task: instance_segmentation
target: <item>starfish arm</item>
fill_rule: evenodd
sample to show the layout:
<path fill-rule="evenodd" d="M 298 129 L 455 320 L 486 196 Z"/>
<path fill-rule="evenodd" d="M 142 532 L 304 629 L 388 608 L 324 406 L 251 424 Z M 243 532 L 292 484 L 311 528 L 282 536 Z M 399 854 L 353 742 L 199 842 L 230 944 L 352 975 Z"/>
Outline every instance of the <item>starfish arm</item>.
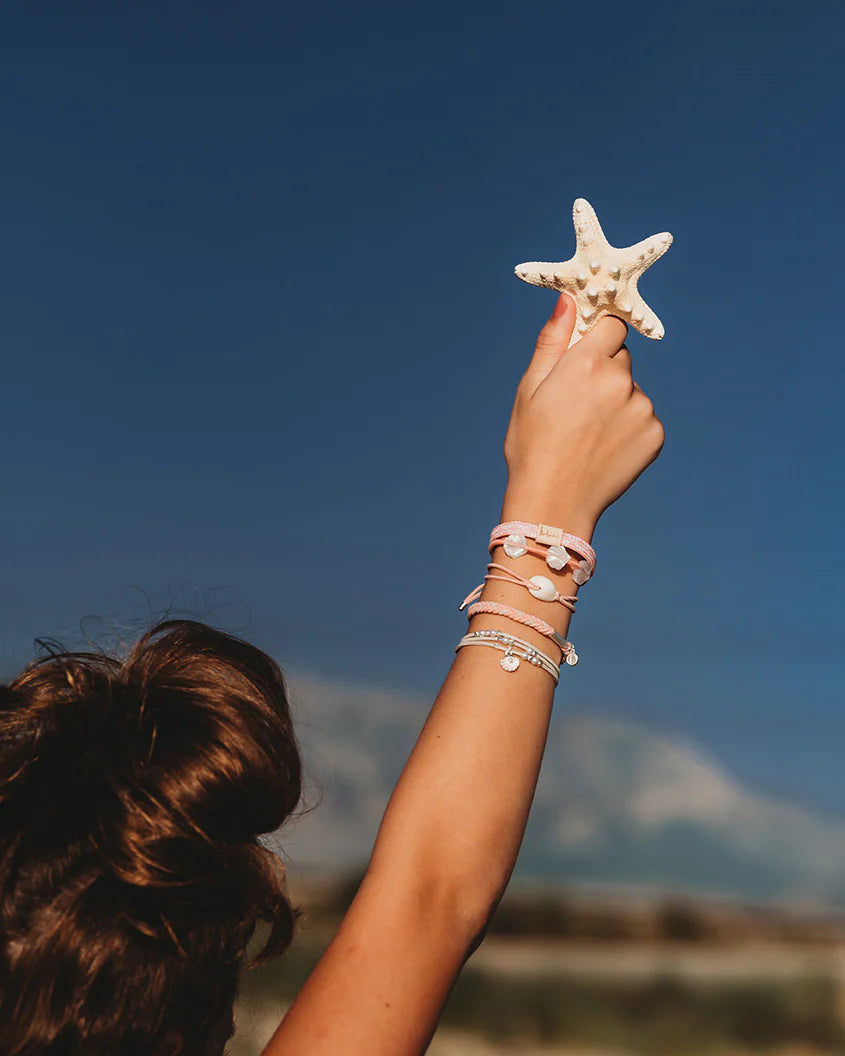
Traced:
<path fill-rule="evenodd" d="M 630 315 L 632 325 L 645 336 L 654 339 L 661 339 L 665 332 L 662 322 L 646 303 L 634 286 L 631 298 L 633 305 Z"/>
<path fill-rule="evenodd" d="M 608 243 L 601 227 L 594 209 L 584 198 L 575 199 L 573 207 L 573 220 L 578 248 L 588 257 L 591 253 L 600 252 Z"/>
<path fill-rule="evenodd" d="M 574 260 L 563 262 L 528 262 L 518 265 L 514 270 L 517 277 L 530 284 L 542 287 L 558 290 L 568 290 L 573 288 L 575 284 L 575 274 L 577 269 Z"/>
<path fill-rule="evenodd" d="M 625 251 L 634 262 L 636 272 L 640 274 L 663 255 L 671 247 L 674 238 L 669 232 L 663 232 L 651 236 L 637 243 Z"/>

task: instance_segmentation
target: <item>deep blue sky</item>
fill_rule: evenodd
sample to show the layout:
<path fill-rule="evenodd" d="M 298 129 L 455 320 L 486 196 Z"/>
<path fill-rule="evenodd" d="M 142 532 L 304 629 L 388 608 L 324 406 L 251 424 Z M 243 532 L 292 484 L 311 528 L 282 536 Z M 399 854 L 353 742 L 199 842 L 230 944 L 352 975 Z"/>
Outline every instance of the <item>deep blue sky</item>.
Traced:
<path fill-rule="evenodd" d="M 119 628 L 169 603 L 251 636 L 292 670 L 436 692 L 465 623 L 455 606 L 484 573 L 487 533 L 496 521 L 505 479 L 501 448 L 514 388 L 554 298 L 513 278 L 515 263 L 572 255 L 571 201 L 585 195 L 618 246 L 668 228 L 676 244 L 640 285 L 668 331 L 660 344 L 631 335 L 635 371 L 668 430 L 664 454 L 598 526 L 599 574 L 584 592 L 571 633 L 583 660 L 559 689 L 557 705 L 635 716 L 690 735 L 750 784 L 845 813 L 843 678 L 843 352 L 843 8 L 832 3 L 756 5 L 440 3 L 177 3 L 5 4 L 0 15 L 0 321 L 4 369 L 0 438 L 5 479 L 0 525 L 6 557 L 0 584 L 0 653 L 5 671 L 29 657 L 34 635 L 58 635 L 75 644 L 86 615 Z"/>

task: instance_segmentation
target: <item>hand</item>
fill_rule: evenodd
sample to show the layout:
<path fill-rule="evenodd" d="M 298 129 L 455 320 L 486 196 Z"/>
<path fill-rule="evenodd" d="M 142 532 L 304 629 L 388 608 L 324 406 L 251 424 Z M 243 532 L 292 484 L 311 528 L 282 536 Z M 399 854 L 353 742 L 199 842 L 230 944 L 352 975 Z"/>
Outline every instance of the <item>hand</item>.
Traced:
<path fill-rule="evenodd" d="M 632 378 L 631 356 L 624 343 L 628 327 L 616 317 L 603 317 L 583 339 L 567 349 L 575 321 L 575 301 L 562 293 L 552 315 L 540 333 L 531 362 L 520 382 L 505 440 L 508 483 L 501 519 L 519 519 L 550 524 L 589 539 L 600 516 L 660 454 L 666 434 L 648 398 Z"/>

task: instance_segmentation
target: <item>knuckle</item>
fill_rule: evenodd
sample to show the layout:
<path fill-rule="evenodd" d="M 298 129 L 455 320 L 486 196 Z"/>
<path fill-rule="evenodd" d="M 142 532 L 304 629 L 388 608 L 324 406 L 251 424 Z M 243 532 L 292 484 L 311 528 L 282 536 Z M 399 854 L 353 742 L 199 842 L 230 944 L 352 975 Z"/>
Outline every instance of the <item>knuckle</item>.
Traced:
<path fill-rule="evenodd" d="M 561 350 L 561 345 L 559 340 L 553 335 L 542 331 L 536 342 L 534 352 L 536 356 L 544 357 L 553 354 L 558 354 Z"/>
<path fill-rule="evenodd" d="M 654 452 L 655 457 L 659 454 L 663 447 L 665 442 L 665 429 L 661 421 L 655 416 L 649 427 L 648 434 L 648 439 L 649 445 Z"/>
<path fill-rule="evenodd" d="M 623 345 L 628 333 L 627 324 L 617 316 L 607 315 L 600 319 L 592 331 L 603 346 L 610 347 L 614 346 L 618 348 Z"/>
<path fill-rule="evenodd" d="M 593 378 L 602 373 L 603 363 L 602 357 L 587 355 L 579 357 L 578 365 L 585 376 L 589 378 Z"/>
<path fill-rule="evenodd" d="M 608 393 L 621 396 L 629 396 L 632 390 L 632 380 L 630 374 L 623 368 L 619 369 L 621 365 L 614 364 L 612 360 L 606 360 L 607 366 L 605 373 L 604 383 L 607 387 Z"/>
<path fill-rule="evenodd" d="M 634 399 L 638 409 L 642 416 L 646 418 L 650 418 L 654 416 L 654 409 L 652 400 L 640 389 L 637 389 L 634 395 Z"/>

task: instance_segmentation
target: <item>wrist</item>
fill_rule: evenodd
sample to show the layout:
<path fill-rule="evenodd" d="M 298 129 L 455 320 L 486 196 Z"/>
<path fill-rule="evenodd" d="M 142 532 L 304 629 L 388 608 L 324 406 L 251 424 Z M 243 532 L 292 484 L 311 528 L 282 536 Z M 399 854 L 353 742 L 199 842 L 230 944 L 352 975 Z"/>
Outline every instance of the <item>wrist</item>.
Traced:
<path fill-rule="evenodd" d="M 547 524 L 561 529 L 570 534 L 577 536 L 590 543 L 599 518 L 581 505 L 559 500 L 549 501 L 538 499 L 536 492 L 525 492 L 508 486 L 505 493 L 500 520 L 502 523 L 519 520 L 539 524 Z"/>

